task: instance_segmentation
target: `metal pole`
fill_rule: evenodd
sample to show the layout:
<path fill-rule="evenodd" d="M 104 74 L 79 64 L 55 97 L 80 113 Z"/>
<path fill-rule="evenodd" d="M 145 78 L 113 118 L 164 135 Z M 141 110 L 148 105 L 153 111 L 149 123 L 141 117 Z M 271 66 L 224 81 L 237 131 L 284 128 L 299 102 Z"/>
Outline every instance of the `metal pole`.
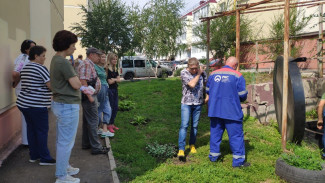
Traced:
<path fill-rule="evenodd" d="M 323 23 L 323 5 L 321 5 L 323 4 L 319 5 L 319 36 L 317 48 L 317 54 L 319 58 L 318 59 L 318 74 L 319 78 L 323 78 L 323 58 L 321 58 L 323 54 Z"/>
<path fill-rule="evenodd" d="M 287 131 L 287 107 L 288 97 L 288 72 L 289 48 L 289 18 L 290 8 L 289 6 L 290 0 L 285 0 L 284 17 L 284 48 L 283 75 L 283 92 L 282 111 L 282 145 L 283 151 L 286 151 Z"/>
<path fill-rule="evenodd" d="M 258 64 L 259 60 L 258 51 L 258 42 L 257 40 L 255 44 L 256 54 L 256 63 L 257 61 L 256 66 L 256 71 L 258 71 Z"/>
<path fill-rule="evenodd" d="M 207 23 L 207 45 L 206 56 L 207 60 L 206 65 L 206 71 L 208 77 L 210 75 L 209 70 L 209 59 L 210 43 L 210 20 L 208 20 Z"/>
<path fill-rule="evenodd" d="M 239 71 L 240 61 L 240 12 L 238 9 L 236 12 L 236 57 L 238 60 L 238 64 L 237 71 Z"/>

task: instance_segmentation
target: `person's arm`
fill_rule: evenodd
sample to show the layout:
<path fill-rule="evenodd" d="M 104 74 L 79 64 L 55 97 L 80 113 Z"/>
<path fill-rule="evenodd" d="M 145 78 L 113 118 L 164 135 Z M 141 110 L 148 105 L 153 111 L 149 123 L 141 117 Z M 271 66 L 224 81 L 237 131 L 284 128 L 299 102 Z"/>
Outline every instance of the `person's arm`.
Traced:
<path fill-rule="evenodd" d="M 207 104 L 209 100 L 209 95 L 207 93 L 206 96 L 204 103 Z"/>
<path fill-rule="evenodd" d="M 189 81 L 187 85 L 192 88 L 196 88 L 195 87 L 199 80 L 202 73 L 202 69 L 203 68 L 199 67 L 197 75 L 191 80 Z"/>
<path fill-rule="evenodd" d="M 246 89 L 246 84 L 245 80 L 243 76 L 242 76 L 240 77 L 239 78 L 238 84 L 237 88 L 240 101 L 240 102 L 244 102 L 247 98 L 248 91 Z"/>
<path fill-rule="evenodd" d="M 15 88 L 16 87 L 20 80 L 20 73 L 15 71 L 12 71 L 12 82 L 13 80 L 12 87 Z"/>
<path fill-rule="evenodd" d="M 120 77 L 119 74 L 116 78 L 112 78 L 113 75 L 111 71 L 109 69 L 107 75 L 107 80 L 108 84 L 113 85 L 111 84 L 122 82 L 120 81 Z"/>
<path fill-rule="evenodd" d="M 325 99 L 321 99 L 318 106 L 318 118 L 317 127 L 318 129 L 322 129 L 323 127 L 323 108 L 324 110 Z"/>
<path fill-rule="evenodd" d="M 77 76 L 75 76 L 68 79 L 69 84 L 73 87 L 72 88 L 77 90 L 80 89 L 81 85 L 81 82 Z M 87 84 L 86 86 L 88 86 Z"/>
<path fill-rule="evenodd" d="M 49 81 L 45 83 L 47 87 L 51 90 L 52 90 L 50 81 Z"/>

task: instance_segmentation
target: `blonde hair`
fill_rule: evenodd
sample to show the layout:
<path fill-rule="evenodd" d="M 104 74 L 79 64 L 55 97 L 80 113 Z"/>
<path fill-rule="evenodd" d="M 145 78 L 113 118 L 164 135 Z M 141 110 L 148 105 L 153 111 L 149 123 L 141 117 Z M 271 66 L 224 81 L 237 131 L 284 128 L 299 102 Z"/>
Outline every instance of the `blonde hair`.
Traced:
<path fill-rule="evenodd" d="M 106 65 L 105 67 L 108 72 L 108 69 L 113 72 L 114 70 L 114 72 L 118 72 L 117 65 L 118 65 L 118 61 L 114 67 L 111 61 L 115 58 L 118 60 L 118 58 L 116 54 L 112 53 L 108 53 L 107 56 L 107 60 Z"/>

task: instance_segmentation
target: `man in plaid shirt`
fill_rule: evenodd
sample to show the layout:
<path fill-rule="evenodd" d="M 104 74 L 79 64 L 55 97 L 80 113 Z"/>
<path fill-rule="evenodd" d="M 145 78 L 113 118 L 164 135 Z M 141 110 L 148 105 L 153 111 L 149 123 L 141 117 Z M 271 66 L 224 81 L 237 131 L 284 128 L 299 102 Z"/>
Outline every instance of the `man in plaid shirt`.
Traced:
<path fill-rule="evenodd" d="M 98 126 L 98 109 L 97 94 L 100 90 L 101 84 L 94 67 L 94 64 L 99 62 L 101 53 L 98 49 L 94 48 L 88 48 L 86 53 L 88 57 L 79 65 L 78 72 L 80 81 L 82 85 L 86 87 L 90 85 L 95 89 L 94 95 L 92 97 L 95 101 L 91 101 L 85 96 L 82 97 L 83 119 L 82 145 L 82 149 L 91 149 L 91 153 L 94 155 L 99 154 L 106 154 L 108 151 L 108 149 L 102 146 L 100 142 L 97 134 Z"/>

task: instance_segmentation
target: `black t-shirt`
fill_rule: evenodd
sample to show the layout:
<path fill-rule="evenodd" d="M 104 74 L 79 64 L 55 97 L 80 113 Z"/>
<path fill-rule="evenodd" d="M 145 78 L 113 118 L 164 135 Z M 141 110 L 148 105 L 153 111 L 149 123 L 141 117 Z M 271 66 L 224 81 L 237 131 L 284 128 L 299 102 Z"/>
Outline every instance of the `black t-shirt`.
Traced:
<path fill-rule="evenodd" d="M 108 68 L 107 80 L 113 78 L 117 78 L 119 75 L 117 71 L 110 71 Z M 113 84 L 109 84 L 109 88 L 114 89 L 112 88 L 117 89 L 118 85 L 116 82 Z"/>

